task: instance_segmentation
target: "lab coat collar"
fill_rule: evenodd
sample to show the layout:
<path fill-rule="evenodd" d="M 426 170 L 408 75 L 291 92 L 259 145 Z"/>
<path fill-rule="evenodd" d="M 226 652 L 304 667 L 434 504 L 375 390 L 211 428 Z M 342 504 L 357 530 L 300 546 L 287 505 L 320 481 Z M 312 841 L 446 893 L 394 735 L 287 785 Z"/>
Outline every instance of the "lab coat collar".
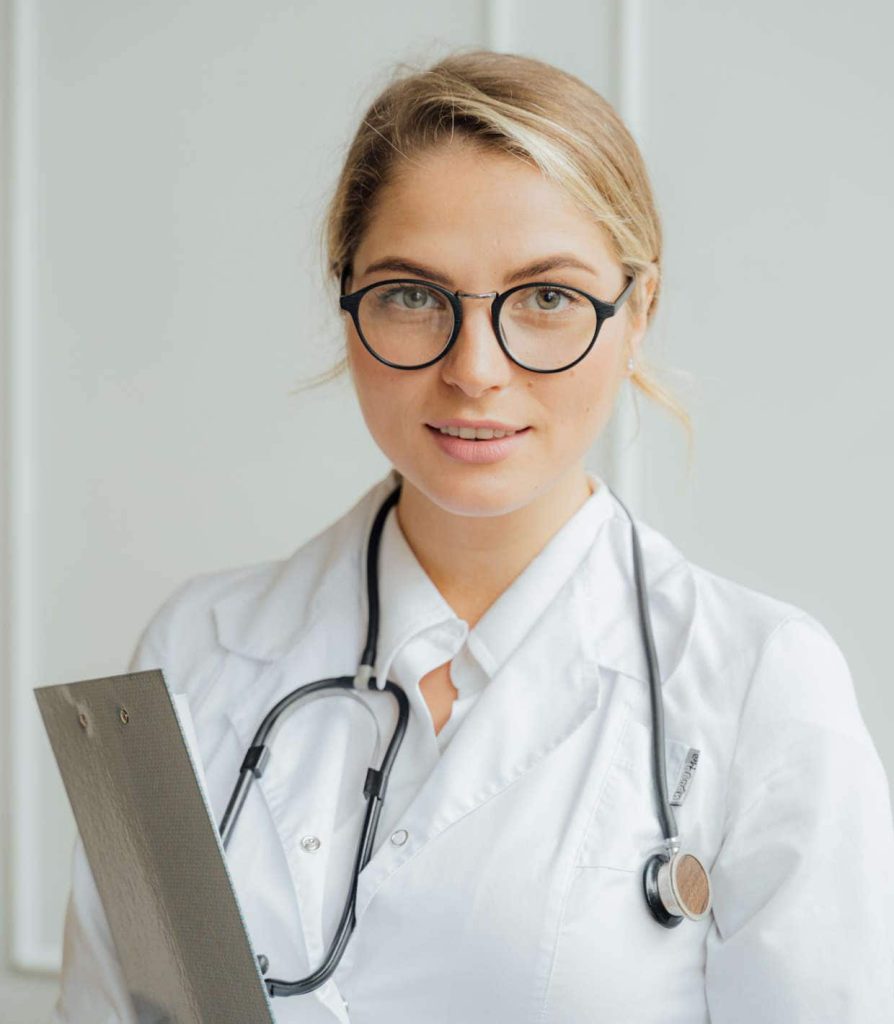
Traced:
<path fill-rule="evenodd" d="M 293 555 L 267 572 L 237 580 L 233 589 L 214 604 L 213 613 L 220 643 L 228 650 L 263 661 L 276 661 L 286 654 L 335 607 L 337 615 L 352 613 L 345 605 L 346 593 L 356 601 L 355 611 L 366 623 L 365 554 L 371 524 L 381 504 L 401 479 L 394 468 L 359 498 L 346 514 L 302 545 Z M 590 657 L 602 667 L 646 683 L 649 678 L 640 625 L 632 558 L 630 525 L 623 508 L 607 487 L 599 498 L 604 482 L 594 476 L 601 486 L 591 498 L 599 525 L 588 553 L 572 575 L 582 574 L 581 591 L 590 598 L 591 623 L 583 640 Z M 666 684 L 681 660 L 694 622 L 695 586 L 689 562 L 665 536 L 636 517 L 648 587 L 648 601 L 662 682 Z M 444 601 L 445 616 L 450 608 Z"/>

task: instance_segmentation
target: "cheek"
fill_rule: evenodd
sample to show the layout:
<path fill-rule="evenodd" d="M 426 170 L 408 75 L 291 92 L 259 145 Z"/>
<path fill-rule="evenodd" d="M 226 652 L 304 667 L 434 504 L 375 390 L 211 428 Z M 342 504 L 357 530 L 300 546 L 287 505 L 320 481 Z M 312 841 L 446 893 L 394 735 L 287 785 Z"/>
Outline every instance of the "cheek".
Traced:
<path fill-rule="evenodd" d="M 347 321 L 344 332 L 345 345 L 344 352 L 351 377 L 356 386 L 358 371 L 363 369 L 363 358 L 366 354 L 351 321 Z"/>
<path fill-rule="evenodd" d="M 377 395 L 381 396 L 389 388 L 390 378 L 395 372 L 371 356 L 362 344 L 353 326 L 346 333 L 346 354 L 349 368 L 355 391 L 364 414 L 374 414 L 377 403 L 374 401 Z"/>
<path fill-rule="evenodd" d="M 347 339 L 347 358 L 355 393 L 365 422 L 370 432 L 377 441 L 386 442 L 391 438 L 399 438 L 405 434 L 409 424 L 420 418 L 419 408 L 423 405 L 421 397 L 417 395 L 417 381 L 410 373 L 393 369 L 375 359 L 364 347 L 353 331 L 354 336 Z"/>
<path fill-rule="evenodd" d="M 579 407 L 590 419 L 602 423 L 611 414 L 620 385 L 623 380 L 623 369 L 619 361 L 624 339 L 618 330 L 604 332 L 597 341 L 597 345 L 579 365 L 572 370 L 576 371 L 574 395 Z"/>
<path fill-rule="evenodd" d="M 388 424 L 396 418 L 400 403 L 399 390 L 392 377 L 395 372 L 367 356 L 365 360 L 361 356 L 354 368 L 353 378 L 355 391 L 366 423 L 375 434 L 388 429 Z"/>
<path fill-rule="evenodd" d="M 566 424 L 570 428 L 602 423 L 611 414 L 618 385 L 618 378 L 612 362 L 606 359 L 589 363 L 589 356 L 580 365 L 556 375 L 555 379 L 547 382 L 541 394 L 543 404 L 549 408 L 551 416 L 556 423 Z"/>

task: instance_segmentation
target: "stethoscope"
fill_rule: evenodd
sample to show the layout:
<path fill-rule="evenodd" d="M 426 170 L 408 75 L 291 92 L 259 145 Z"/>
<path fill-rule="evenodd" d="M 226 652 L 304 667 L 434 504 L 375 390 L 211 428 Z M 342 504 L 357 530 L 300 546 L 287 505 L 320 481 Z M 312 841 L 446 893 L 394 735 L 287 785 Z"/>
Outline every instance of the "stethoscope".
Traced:
<path fill-rule="evenodd" d="M 634 520 L 625 504 L 609 489 L 630 519 L 640 622 L 650 677 L 654 775 L 659 812 L 664 838 L 664 849 L 649 856 L 642 875 L 645 900 L 656 922 L 669 929 L 680 924 L 685 917 L 695 921 L 703 919 L 711 910 L 711 890 L 709 874 L 695 855 L 681 850 L 674 814 L 668 801 L 665 760 L 664 716 L 657 659 L 648 608 L 640 544 Z M 372 526 L 367 551 L 368 632 L 361 662 L 355 675 L 324 679 L 304 685 L 284 696 L 264 717 L 245 756 L 219 829 L 223 846 L 227 846 L 253 779 L 261 777 L 269 758 L 271 733 L 280 716 L 301 698 L 328 689 L 340 689 L 359 701 L 356 691 L 377 690 L 375 671 L 379 623 L 378 560 L 381 534 L 387 514 L 399 499 L 402 480 L 380 506 Z M 355 908 L 359 874 L 370 858 L 389 776 L 408 725 L 409 703 L 404 689 L 387 680 L 382 689 L 392 694 L 398 703 L 398 720 L 380 767 L 368 769 L 363 791 L 367 804 L 363 827 L 357 849 L 351 884 L 336 934 L 321 966 L 308 977 L 292 982 L 265 977 L 264 982 L 270 997 L 306 994 L 323 984 L 337 968 L 356 922 Z M 269 965 L 266 956 L 257 956 L 262 974 L 266 974 Z"/>

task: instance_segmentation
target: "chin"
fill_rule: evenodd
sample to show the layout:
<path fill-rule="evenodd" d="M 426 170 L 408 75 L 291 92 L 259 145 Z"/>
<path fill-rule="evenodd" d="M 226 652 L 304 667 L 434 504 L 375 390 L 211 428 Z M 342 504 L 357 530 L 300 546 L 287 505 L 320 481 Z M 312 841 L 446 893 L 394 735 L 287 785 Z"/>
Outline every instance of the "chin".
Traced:
<path fill-rule="evenodd" d="M 527 482 L 517 474 L 499 471 L 495 466 L 457 464 L 455 468 L 445 470 L 430 464 L 422 468 L 414 467 L 406 469 L 394 461 L 395 466 L 401 473 L 406 481 L 439 508 L 454 515 L 477 516 L 498 516 L 511 513 L 529 502 L 536 487 L 533 481 Z"/>

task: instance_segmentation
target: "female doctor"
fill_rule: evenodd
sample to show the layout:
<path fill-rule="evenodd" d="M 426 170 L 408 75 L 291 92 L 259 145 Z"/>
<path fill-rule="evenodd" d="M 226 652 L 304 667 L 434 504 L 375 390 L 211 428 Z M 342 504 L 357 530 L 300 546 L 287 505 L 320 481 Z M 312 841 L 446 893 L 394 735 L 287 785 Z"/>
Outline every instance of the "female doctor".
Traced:
<path fill-rule="evenodd" d="M 370 107 L 350 147 L 327 216 L 327 244 L 333 282 L 340 282 L 348 365 L 366 426 L 394 468 L 338 519 L 284 560 L 192 577 L 165 602 L 141 637 L 131 669 L 160 668 L 189 712 L 208 798 L 218 823 L 229 813 L 226 859 L 279 1024 L 522 1024 L 795 1024 L 880 1024 L 894 1020 L 894 833 L 886 775 L 859 710 L 848 666 L 835 640 L 810 613 L 693 565 L 664 535 L 637 519 L 583 459 L 609 419 L 623 381 L 678 410 L 648 372 L 641 345 L 657 304 L 662 264 L 661 231 L 641 154 L 607 101 L 573 76 L 529 58 L 467 51 L 393 81 Z M 105 1024 L 136 1019 L 80 840 L 75 851 L 56 1024 Z M 302 685 L 339 676 L 355 684 L 297 700 L 279 717 L 264 765 L 245 757 L 267 712 Z M 363 863 L 356 855 L 384 753 L 404 728 Z M 645 580 L 648 632 L 637 586 Z M 232 820 L 234 785 L 246 781 Z"/>

